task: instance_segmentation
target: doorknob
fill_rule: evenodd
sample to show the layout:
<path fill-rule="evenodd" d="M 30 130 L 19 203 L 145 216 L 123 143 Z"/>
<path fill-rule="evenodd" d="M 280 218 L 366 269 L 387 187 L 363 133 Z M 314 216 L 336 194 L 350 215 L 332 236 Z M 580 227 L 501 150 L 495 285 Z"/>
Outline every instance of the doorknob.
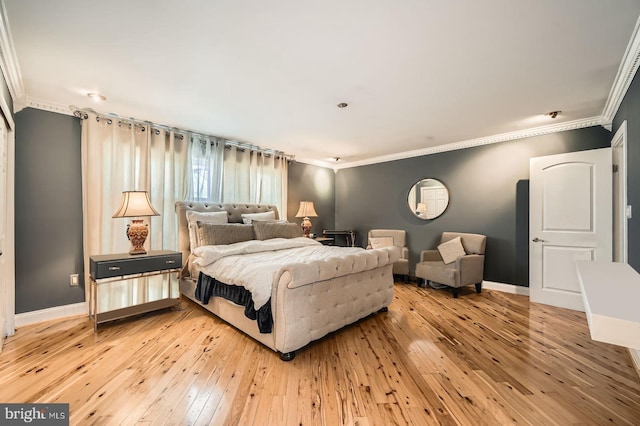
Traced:
<path fill-rule="evenodd" d="M 537 237 L 536 237 L 531 241 L 536 242 L 547 242 L 546 240 L 540 239 Z"/>

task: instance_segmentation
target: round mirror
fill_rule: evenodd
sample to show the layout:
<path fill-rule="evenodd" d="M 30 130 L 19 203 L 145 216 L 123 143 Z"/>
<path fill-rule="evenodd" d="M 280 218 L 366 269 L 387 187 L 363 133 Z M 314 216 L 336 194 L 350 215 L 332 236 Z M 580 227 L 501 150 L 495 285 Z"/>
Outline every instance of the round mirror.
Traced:
<path fill-rule="evenodd" d="M 443 183 L 435 179 L 426 178 L 419 181 L 409 190 L 408 197 L 408 206 L 415 216 L 424 220 L 429 220 L 439 217 L 446 209 L 449 202 L 449 194 L 448 190 Z"/>

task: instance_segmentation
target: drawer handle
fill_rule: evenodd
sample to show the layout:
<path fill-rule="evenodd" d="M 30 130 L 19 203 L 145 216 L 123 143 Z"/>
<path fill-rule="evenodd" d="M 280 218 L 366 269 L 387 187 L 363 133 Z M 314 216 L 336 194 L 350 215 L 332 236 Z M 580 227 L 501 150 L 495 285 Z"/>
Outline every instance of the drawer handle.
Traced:
<path fill-rule="evenodd" d="M 171 260 L 167 260 L 166 263 L 168 264 L 172 264 L 176 263 L 175 261 Z"/>
<path fill-rule="evenodd" d="M 109 268 L 108 266 L 108 270 L 112 271 L 116 271 L 120 270 L 120 267 L 114 266 L 110 266 Z"/>

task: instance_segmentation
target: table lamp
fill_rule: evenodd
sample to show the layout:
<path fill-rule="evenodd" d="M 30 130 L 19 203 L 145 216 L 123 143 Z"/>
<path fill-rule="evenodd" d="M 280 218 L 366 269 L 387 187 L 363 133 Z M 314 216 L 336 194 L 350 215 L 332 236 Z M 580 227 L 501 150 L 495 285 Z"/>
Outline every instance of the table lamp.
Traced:
<path fill-rule="evenodd" d="M 314 208 L 313 202 L 309 201 L 301 201 L 299 209 L 295 217 L 304 217 L 301 225 L 305 237 L 309 238 L 312 225 L 308 217 L 318 217 L 318 216 Z"/>
<path fill-rule="evenodd" d="M 154 216 L 158 216 L 159 214 L 150 203 L 149 196 L 147 191 L 124 191 L 122 194 L 122 204 L 113 216 L 113 218 L 118 218 L 129 217 L 134 218 Z M 127 225 L 127 236 L 132 246 L 129 252 L 132 255 L 138 255 L 147 253 L 143 246 L 148 235 L 149 230 L 148 225 L 143 223 L 143 219 L 132 219 L 132 223 Z"/>
<path fill-rule="evenodd" d="M 416 213 L 419 216 L 425 216 L 427 212 L 427 208 L 426 203 L 418 203 Z"/>

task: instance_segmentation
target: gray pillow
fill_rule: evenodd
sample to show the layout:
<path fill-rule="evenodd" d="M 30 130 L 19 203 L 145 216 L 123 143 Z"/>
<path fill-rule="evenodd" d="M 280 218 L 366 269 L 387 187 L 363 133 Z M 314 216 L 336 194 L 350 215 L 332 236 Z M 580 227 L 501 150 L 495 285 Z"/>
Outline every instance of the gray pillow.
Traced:
<path fill-rule="evenodd" d="M 265 240 L 275 238 L 289 238 L 302 237 L 303 233 L 302 228 L 297 223 L 284 223 L 265 221 L 261 221 L 253 220 L 252 223 L 257 240 Z"/>
<path fill-rule="evenodd" d="M 256 239 L 252 225 L 236 224 L 214 224 L 199 222 L 197 222 L 198 236 L 200 246 L 207 245 L 225 245 Z"/>
<path fill-rule="evenodd" d="M 197 229 L 197 222 L 200 221 L 204 223 L 215 223 L 219 224 L 228 223 L 228 212 L 224 211 L 220 212 L 207 212 L 187 211 L 186 216 L 188 223 L 190 246 L 192 250 L 200 246 Z"/>

